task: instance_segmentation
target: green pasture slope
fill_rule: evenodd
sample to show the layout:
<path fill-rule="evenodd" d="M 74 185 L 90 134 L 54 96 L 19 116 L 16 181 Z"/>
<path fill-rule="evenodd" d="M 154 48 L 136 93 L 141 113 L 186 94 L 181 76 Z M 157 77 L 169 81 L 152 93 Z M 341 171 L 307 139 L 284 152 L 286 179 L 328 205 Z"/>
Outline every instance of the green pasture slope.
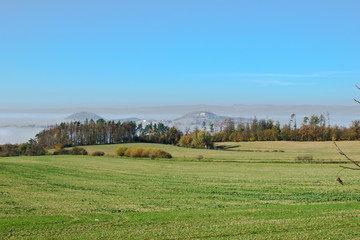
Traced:
<path fill-rule="evenodd" d="M 39 157 L 22 157 L 0 158 L 0 239 L 192 239 L 360 239 L 360 173 L 356 171 L 343 171 L 339 174 L 345 184 L 341 185 L 335 180 L 339 168 L 337 164 L 256 163 L 166 160 L 135 159 L 114 157 L 70 156 L 43 156 Z"/>
<path fill-rule="evenodd" d="M 135 146 L 158 148 L 162 149 L 172 154 L 175 159 L 188 160 L 196 159 L 196 156 L 200 155 L 204 156 L 204 160 L 239 160 L 243 161 L 252 160 L 258 160 L 266 162 L 294 162 L 294 159 L 298 156 L 311 155 L 314 161 L 326 162 L 337 161 L 346 161 L 344 157 L 340 155 L 332 142 L 294 142 L 280 141 L 274 142 L 268 141 L 266 142 L 231 142 L 217 143 L 214 145 L 218 148 L 224 149 L 227 151 L 220 150 L 193 149 L 160 144 L 142 143 L 115 144 L 111 145 L 103 145 L 83 146 L 90 153 L 97 151 L 103 151 L 107 154 L 114 154 L 116 149 L 120 146 L 130 147 Z M 355 159 L 360 159 L 360 142 L 354 141 L 347 141 L 343 142 L 338 142 L 338 145 L 351 157 Z"/>

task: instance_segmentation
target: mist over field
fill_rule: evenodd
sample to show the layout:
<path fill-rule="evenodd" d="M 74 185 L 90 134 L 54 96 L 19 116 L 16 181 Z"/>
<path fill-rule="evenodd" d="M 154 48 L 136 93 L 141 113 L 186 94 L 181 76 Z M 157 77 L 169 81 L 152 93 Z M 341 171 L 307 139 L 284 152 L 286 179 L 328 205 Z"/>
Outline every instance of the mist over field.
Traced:
<path fill-rule="evenodd" d="M 289 123 L 290 115 L 296 113 L 297 124 L 300 126 L 304 117 L 308 117 L 312 115 L 328 114 L 329 120 L 331 125 L 345 126 L 347 127 L 351 125 L 352 121 L 360 119 L 360 106 L 305 106 L 300 105 L 296 106 L 276 105 L 238 105 L 224 106 L 202 105 L 190 105 L 188 106 L 168 106 L 148 107 L 126 108 L 85 108 L 87 111 L 95 113 L 107 120 L 121 120 L 146 121 L 148 122 L 165 120 L 168 125 L 172 125 L 172 120 L 179 118 L 185 114 L 197 111 L 207 111 L 223 117 L 238 118 L 240 117 L 249 119 L 254 118 L 278 121 L 281 125 Z M 0 144 L 11 143 L 20 143 L 27 142 L 29 139 L 34 138 L 37 133 L 49 126 L 63 122 L 72 120 L 67 118 L 73 113 L 81 111 L 81 108 L 45 109 L 23 110 L 14 110 L 10 111 L 0 110 Z M 181 130 L 186 130 L 184 128 L 192 126 L 183 126 Z"/>

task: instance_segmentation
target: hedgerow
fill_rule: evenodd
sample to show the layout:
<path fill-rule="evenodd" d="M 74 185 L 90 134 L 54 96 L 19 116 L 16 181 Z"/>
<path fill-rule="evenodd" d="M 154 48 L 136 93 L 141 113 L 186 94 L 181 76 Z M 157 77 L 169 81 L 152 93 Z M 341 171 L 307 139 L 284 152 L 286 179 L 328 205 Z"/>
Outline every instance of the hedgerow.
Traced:
<path fill-rule="evenodd" d="M 150 159 L 159 158 L 172 158 L 172 155 L 169 153 L 163 150 L 154 148 L 138 147 L 129 147 L 131 148 L 119 147 L 115 152 L 116 155 L 119 156 L 124 156 L 136 158 L 152 158 Z"/>

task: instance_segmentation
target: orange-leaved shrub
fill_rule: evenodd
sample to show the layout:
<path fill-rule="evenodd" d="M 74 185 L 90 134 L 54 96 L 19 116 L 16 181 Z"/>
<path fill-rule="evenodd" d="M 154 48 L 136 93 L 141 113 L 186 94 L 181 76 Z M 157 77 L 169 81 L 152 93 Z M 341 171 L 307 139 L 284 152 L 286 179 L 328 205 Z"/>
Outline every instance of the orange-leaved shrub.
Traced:
<path fill-rule="evenodd" d="M 144 158 L 152 158 L 150 159 L 159 158 L 172 158 L 172 155 L 169 153 L 163 150 L 154 148 L 140 147 L 132 147 L 125 149 L 123 146 L 122 149 L 118 148 L 115 153 L 116 153 L 117 156 L 122 156 Z"/>
<path fill-rule="evenodd" d="M 116 149 L 115 154 L 117 156 L 124 156 L 126 151 L 127 151 L 128 148 L 126 147 L 120 147 Z"/>
<path fill-rule="evenodd" d="M 64 149 L 64 145 L 59 143 L 58 142 L 55 146 L 55 151 L 58 151 Z"/>

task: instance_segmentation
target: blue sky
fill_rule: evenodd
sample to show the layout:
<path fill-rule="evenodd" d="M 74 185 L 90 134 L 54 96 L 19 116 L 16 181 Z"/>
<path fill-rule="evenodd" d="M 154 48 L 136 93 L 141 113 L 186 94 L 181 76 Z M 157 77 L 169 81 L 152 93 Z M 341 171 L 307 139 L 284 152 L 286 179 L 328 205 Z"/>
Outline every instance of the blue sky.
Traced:
<path fill-rule="evenodd" d="M 0 81 L 1 85 L 0 108 L 117 107 L 207 104 L 225 105 L 240 104 L 299 104 L 354 105 L 352 98 L 360 97 L 360 92 L 353 86 L 360 83 L 360 1 L 307 0 L 281 1 L 254 0 L 220 1 L 205 0 L 141 1 L 43 0 L 1 0 L 0 5 Z"/>

